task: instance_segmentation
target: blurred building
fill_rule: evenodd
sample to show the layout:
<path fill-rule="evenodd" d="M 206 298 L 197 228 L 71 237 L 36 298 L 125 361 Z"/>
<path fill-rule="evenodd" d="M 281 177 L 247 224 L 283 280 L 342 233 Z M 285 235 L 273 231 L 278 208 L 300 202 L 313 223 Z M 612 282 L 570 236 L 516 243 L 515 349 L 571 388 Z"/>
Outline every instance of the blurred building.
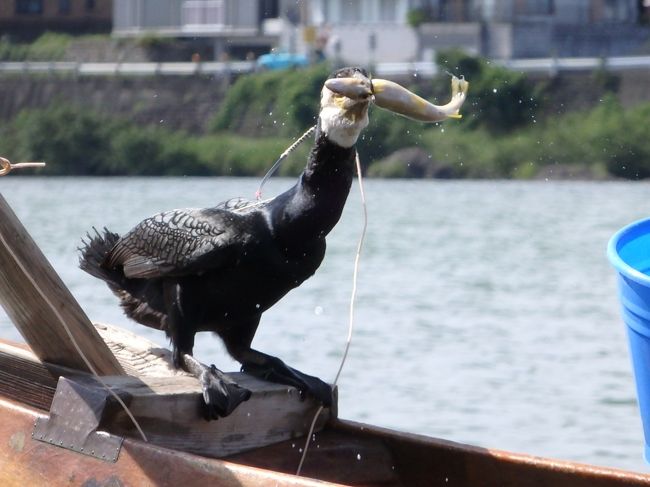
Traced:
<path fill-rule="evenodd" d="M 314 0 L 309 3 L 312 23 L 326 27 L 330 37 L 329 54 L 342 56 L 356 62 L 389 61 L 430 60 L 436 50 L 457 47 L 493 58 L 527 58 L 557 56 L 600 56 L 637 54 L 642 49 L 650 50 L 650 29 L 641 23 L 648 13 L 650 0 Z"/>
<path fill-rule="evenodd" d="M 141 36 L 145 34 L 189 40 L 211 48 L 212 56 L 242 58 L 267 52 L 274 46 L 287 51 L 337 58 L 347 63 L 399 62 L 431 59 L 435 50 L 456 47 L 495 58 L 509 58 L 563 56 L 598 56 L 636 54 L 648 40 L 649 29 L 640 23 L 649 0 L 114 0 L 113 35 L 120 37 Z"/>
<path fill-rule="evenodd" d="M 8 35 L 24 39 L 32 39 L 46 31 L 53 31 L 73 33 L 110 32 L 112 23 L 112 0 L 0 0 L 0 35 Z"/>
<path fill-rule="evenodd" d="M 119 37 L 136 37 L 144 35 L 153 35 L 191 41 L 200 46 L 210 46 L 214 58 L 230 57 L 244 58 L 268 52 L 271 48 L 280 44 L 288 11 L 286 7 L 281 11 L 281 0 L 114 0 L 113 35 Z"/>

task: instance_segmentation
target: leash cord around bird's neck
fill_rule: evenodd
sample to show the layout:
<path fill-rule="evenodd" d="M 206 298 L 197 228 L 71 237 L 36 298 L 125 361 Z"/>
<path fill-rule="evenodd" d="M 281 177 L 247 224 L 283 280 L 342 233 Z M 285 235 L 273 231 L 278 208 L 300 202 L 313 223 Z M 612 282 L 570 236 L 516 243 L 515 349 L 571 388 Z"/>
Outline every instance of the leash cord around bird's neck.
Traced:
<path fill-rule="evenodd" d="M 358 241 L 353 268 L 352 287 L 349 306 L 348 327 L 348 333 L 343 354 L 338 371 L 333 382 L 332 387 L 336 387 L 342 371 L 346 362 L 351 344 L 354 326 L 355 305 L 358 286 L 358 275 L 360 259 L 367 230 L 368 218 L 367 207 L 363 183 L 361 165 L 358 153 L 357 151 L 355 158 L 363 217 L 361 234 Z M 296 473 L 299 476 L 301 472 L 313 434 L 317 420 L 324 407 L 321 405 L 317 410 L 311 423 L 298 467 Z"/>
<path fill-rule="evenodd" d="M 256 193 L 256 199 L 261 201 L 263 187 L 270 178 L 277 170 L 284 159 L 289 155 L 302 143 L 310 136 L 313 134 L 316 129 L 316 125 L 311 127 L 304 133 L 290 146 L 282 153 L 272 166 L 267 172 L 260 183 L 259 187 Z"/>
<path fill-rule="evenodd" d="M 127 406 L 117 393 L 111 389 L 101 377 L 95 367 L 85 355 L 60 312 L 33 278 L 27 270 L 21 261 L 9 245 L 0 232 L 0 239 L 5 249 L 9 251 L 14 261 L 27 279 L 34 288 L 51 309 L 55 317 L 63 326 L 72 344 L 85 364 L 93 375 L 104 388 L 113 396 L 123 409 L 134 425 L 145 442 L 149 441 L 136 419 Z"/>

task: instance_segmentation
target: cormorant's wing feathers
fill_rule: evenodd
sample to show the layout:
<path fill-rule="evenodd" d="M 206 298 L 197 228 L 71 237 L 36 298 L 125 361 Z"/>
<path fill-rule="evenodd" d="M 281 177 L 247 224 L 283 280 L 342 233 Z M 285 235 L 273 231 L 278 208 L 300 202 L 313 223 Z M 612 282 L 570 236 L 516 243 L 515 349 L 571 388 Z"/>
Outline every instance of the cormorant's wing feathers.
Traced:
<path fill-rule="evenodd" d="M 242 215 L 251 211 L 259 210 L 268 205 L 274 198 L 263 200 L 251 200 L 241 197 L 230 199 L 219 204 L 215 209 L 221 209 L 230 211 Z"/>
<path fill-rule="evenodd" d="M 195 210 L 174 210 L 158 214 L 144 220 L 118 241 L 107 257 L 104 264 L 110 268 L 122 266 L 125 276 L 129 278 L 152 278 L 170 275 L 182 275 L 194 272 L 216 268 L 228 261 L 232 254 L 228 249 L 230 242 L 227 236 L 233 234 L 225 230 L 235 219 L 233 214 L 220 208 Z"/>
<path fill-rule="evenodd" d="M 217 209 L 221 209 L 233 211 L 239 210 L 254 206 L 255 202 L 245 198 L 241 197 L 232 198 L 221 203 L 216 206 Z"/>
<path fill-rule="evenodd" d="M 139 255 L 134 255 L 127 258 L 123 265 L 123 269 L 124 275 L 128 278 L 155 278 L 173 271 L 173 267 L 161 260 Z"/>

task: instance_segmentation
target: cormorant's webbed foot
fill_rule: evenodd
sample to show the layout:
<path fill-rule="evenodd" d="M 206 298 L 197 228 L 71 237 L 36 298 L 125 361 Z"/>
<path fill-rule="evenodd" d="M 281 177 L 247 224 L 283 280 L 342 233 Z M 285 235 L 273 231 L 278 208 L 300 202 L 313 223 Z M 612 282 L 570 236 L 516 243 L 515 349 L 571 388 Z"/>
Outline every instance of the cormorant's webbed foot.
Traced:
<path fill-rule="evenodd" d="M 310 394 L 323 404 L 326 407 L 330 407 L 332 403 L 332 390 L 331 386 L 316 377 L 305 374 L 294 369 L 288 366 L 281 360 L 254 350 L 250 350 L 252 356 L 250 360 L 242 361 L 242 371 L 259 378 L 273 382 L 284 384 L 296 387 L 300 392 L 302 397 L 306 393 Z"/>
<path fill-rule="evenodd" d="M 203 414 L 206 420 L 215 420 L 221 417 L 228 416 L 240 403 L 249 399 L 251 395 L 251 391 L 240 386 L 213 365 L 209 367 L 201 363 L 190 355 L 186 354 L 183 357 L 185 369 L 197 377 L 201 385 L 203 392 Z"/>

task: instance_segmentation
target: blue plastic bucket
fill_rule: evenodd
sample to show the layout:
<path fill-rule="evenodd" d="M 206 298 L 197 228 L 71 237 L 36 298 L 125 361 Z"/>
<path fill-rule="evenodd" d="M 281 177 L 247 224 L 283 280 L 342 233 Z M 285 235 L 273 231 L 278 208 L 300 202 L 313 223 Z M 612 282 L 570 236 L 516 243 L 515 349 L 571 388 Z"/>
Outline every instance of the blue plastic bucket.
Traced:
<path fill-rule="evenodd" d="M 607 252 L 609 260 L 618 272 L 618 292 L 622 310 L 623 319 L 626 325 L 639 405 L 644 432 L 645 442 L 644 455 L 646 462 L 650 463 L 650 275 L 650 218 L 630 224 L 619 231 L 609 240 Z"/>

